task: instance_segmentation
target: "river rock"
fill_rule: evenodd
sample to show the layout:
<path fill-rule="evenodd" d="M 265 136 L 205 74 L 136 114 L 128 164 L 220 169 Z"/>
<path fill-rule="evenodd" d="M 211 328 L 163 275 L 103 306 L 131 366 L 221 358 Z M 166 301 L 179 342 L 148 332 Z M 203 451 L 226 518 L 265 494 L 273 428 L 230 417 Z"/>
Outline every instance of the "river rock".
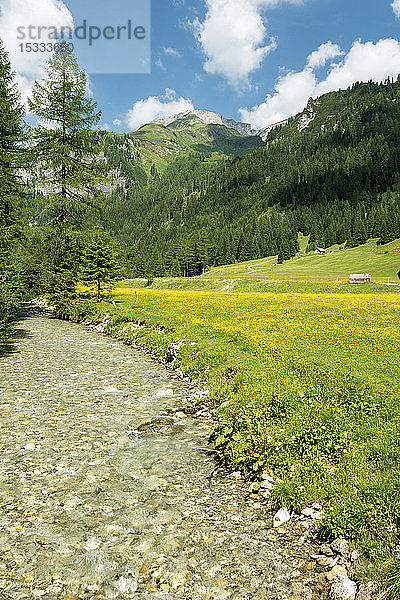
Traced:
<path fill-rule="evenodd" d="M 318 556 L 316 559 L 317 564 L 324 567 L 330 567 L 332 563 L 332 558 L 331 558 L 327 556 Z"/>
<path fill-rule="evenodd" d="M 177 358 L 177 354 L 180 348 L 183 344 L 183 342 L 173 342 L 168 345 L 165 356 L 165 359 L 168 364 L 173 364 Z"/>
<path fill-rule="evenodd" d="M 324 517 L 324 512 L 322 511 L 314 511 L 314 512 L 311 517 L 312 519 L 317 520 L 322 520 Z"/>
<path fill-rule="evenodd" d="M 187 581 L 190 577 L 191 573 L 187 570 L 183 570 L 179 571 L 175 571 L 170 577 L 171 586 L 173 590 L 183 586 Z"/>
<path fill-rule="evenodd" d="M 273 521 L 273 527 L 279 527 L 290 520 L 290 515 L 286 508 L 281 508 L 275 515 Z"/>
<path fill-rule="evenodd" d="M 329 544 L 324 543 L 324 544 L 321 545 L 320 550 L 320 554 L 331 557 L 335 554 L 334 553 Z"/>
<path fill-rule="evenodd" d="M 147 421 L 139 425 L 136 430 L 141 433 L 145 433 L 160 432 L 171 431 L 176 423 L 173 418 L 166 416 L 154 417 L 151 421 Z"/>
<path fill-rule="evenodd" d="M 315 508 L 311 507 L 305 507 L 301 512 L 302 515 L 311 518 L 315 520 L 320 520 L 323 518 L 324 514 L 321 510 L 316 510 Z"/>
<path fill-rule="evenodd" d="M 186 419 L 187 416 L 186 413 L 182 412 L 183 411 L 179 411 L 175 413 L 175 417 L 178 419 L 182 419 L 180 420 Z"/>
<path fill-rule="evenodd" d="M 138 585 L 137 581 L 132 576 L 128 575 L 129 576 L 122 576 L 114 582 L 114 586 L 117 591 L 121 594 L 131 594 L 137 591 Z"/>
<path fill-rule="evenodd" d="M 254 482 L 250 485 L 249 490 L 249 492 L 252 493 L 256 493 L 260 490 L 260 486 L 259 482 Z"/>
<path fill-rule="evenodd" d="M 353 562 L 357 561 L 360 557 L 360 553 L 356 550 L 353 550 L 350 555 L 350 561 Z"/>
<path fill-rule="evenodd" d="M 265 479 L 261 482 L 261 488 L 264 490 L 272 490 L 273 486 L 273 485 L 272 481 Z"/>
<path fill-rule="evenodd" d="M 99 321 L 97 325 L 93 327 L 94 331 L 98 332 L 99 333 L 105 333 L 109 324 L 110 316 L 108 313 L 105 313 L 100 321 Z"/>
<path fill-rule="evenodd" d="M 330 571 L 326 573 L 325 577 L 326 577 L 327 581 L 332 582 L 333 582 L 336 577 L 339 576 L 347 577 L 347 568 L 342 565 L 335 565 Z"/>
<path fill-rule="evenodd" d="M 351 580 L 346 576 L 338 575 L 334 580 L 331 587 L 329 597 L 332 600 L 355 600 L 357 591 L 357 586 L 355 582 Z"/>
<path fill-rule="evenodd" d="M 348 555 L 349 551 L 349 546 L 348 542 L 344 539 L 341 538 L 337 538 L 330 544 L 331 548 L 335 553 L 340 554 L 344 556 Z"/>

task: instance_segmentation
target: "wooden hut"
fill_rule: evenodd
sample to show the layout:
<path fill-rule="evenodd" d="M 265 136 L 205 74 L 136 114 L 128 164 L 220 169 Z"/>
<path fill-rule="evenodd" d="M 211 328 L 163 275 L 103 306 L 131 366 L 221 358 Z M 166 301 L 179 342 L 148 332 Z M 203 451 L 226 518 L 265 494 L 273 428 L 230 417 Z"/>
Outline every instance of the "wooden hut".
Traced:
<path fill-rule="evenodd" d="M 371 283 L 371 275 L 369 274 L 350 274 L 349 279 L 349 283 L 352 284 L 360 284 Z"/>

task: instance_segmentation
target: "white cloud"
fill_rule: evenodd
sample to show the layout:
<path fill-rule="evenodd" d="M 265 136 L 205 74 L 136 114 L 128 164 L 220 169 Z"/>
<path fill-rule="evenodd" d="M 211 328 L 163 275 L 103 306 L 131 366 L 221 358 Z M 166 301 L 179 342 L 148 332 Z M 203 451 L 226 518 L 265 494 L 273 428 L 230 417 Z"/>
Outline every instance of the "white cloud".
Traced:
<path fill-rule="evenodd" d="M 182 58 L 182 53 L 178 50 L 174 48 L 170 47 L 166 47 L 165 49 L 164 47 L 164 53 L 169 56 L 176 58 Z"/>
<path fill-rule="evenodd" d="M 250 109 L 244 108 L 239 109 L 242 121 L 250 123 L 256 129 L 260 129 L 269 125 L 280 121 L 299 112 L 303 109 L 316 86 L 316 79 L 312 70 L 307 68 L 300 72 L 291 72 L 286 75 L 279 78 L 273 95 L 267 95 L 266 100 L 261 104 Z"/>
<path fill-rule="evenodd" d="M 319 46 L 318 50 L 311 53 L 308 57 L 307 62 L 307 66 L 312 69 L 315 69 L 323 67 L 330 60 L 344 54 L 341 50 L 340 46 L 333 44 L 330 40 L 328 42 Z"/>
<path fill-rule="evenodd" d="M 6 49 L 9 53 L 12 66 L 17 73 L 17 82 L 24 100 L 30 92 L 34 80 L 43 75 L 45 65 L 49 56 L 47 53 L 35 52 L 21 52 L 20 43 L 41 41 L 54 43 L 55 39 L 49 39 L 48 32 L 43 27 L 69 27 L 73 29 L 73 19 L 71 13 L 61 0 L 29 0 L 29 4 L 24 0 L 0 0 L 0 36 L 4 43 Z M 34 35 L 38 35 L 37 27 L 41 26 L 40 39 L 28 39 L 28 26 L 35 26 Z M 26 37 L 22 40 L 22 32 Z M 21 27 L 25 29 L 17 31 Z"/>
<path fill-rule="evenodd" d="M 356 41 L 350 50 L 339 63 L 332 65 L 324 79 L 318 79 L 314 70 L 320 66 L 322 58 L 326 61 L 333 59 L 341 53 L 339 47 L 329 42 L 323 45 L 308 57 L 306 66 L 299 72 L 290 72 L 279 78 L 275 86 L 275 93 L 267 96 L 263 103 L 250 109 L 242 107 L 239 111 L 242 120 L 251 123 L 253 127 L 258 129 L 285 119 L 298 113 L 306 106 L 309 97 L 317 97 L 328 92 L 347 88 L 355 82 L 380 81 L 385 80 L 388 76 L 397 78 L 400 71 L 400 43 L 396 40 L 390 38 L 381 40 L 376 43 Z"/>
<path fill-rule="evenodd" d="M 390 76 L 397 78 L 400 72 L 400 41 L 390 38 L 379 40 L 376 44 L 372 42 L 363 43 L 359 40 L 354 43 L 350 51 L 345 57 L 343 61 L 338 64 L 333 66 L 326 79 L 318 84 L 316 92 L 319 95 L 334 90 L 346 88 L 356 81 L 367 82 L 368 80 L 381 81 Z"/>
<path fill-rule="evenodd" d="M 175 91 L 167 88 L 163 96 L 152 96 L 144 100 L 140 100 L 133 105 L 132 109 L 128 111 L 125 120 L 128 126 L 134 131 L 141 126 L 150 122 L 157 118 L 161 118 L 171 116 L 194 108 L 190 99 L 186 99 L 182 97 L 178 98 Z"/>
<path fill-rule="evenodd" d="M 393 0 L 392 4 L 391 5 L 394 12 L 396 16 L 396 17 L 400 18 L 400 0 Z"/>
<path fill-rule="evenodd" d="M 93 83 L 91 79 L 90 74 L 86 73 L 86 92 L 89 97 L 93 97 L 94 96 L 93 87 Z"/>
<path fill-rule="evenodd" d="M 116 127 L 120 127 L 122 124 L 122 120 L 118 118 L 117 118 L 113 120 L 113 125 Z"/>
<path fill-rule="evenodd" d="M 204 68 L 206 72 L 224 76 L 233 85 L 237 87 L 248 84 L 248 75 L 259 68 L 263 61 L 270 52 L 276 48 L 277 43 L 274 38 L 270 39 L 269 43 L 265 43 L 267 33 L 262 13 L 264 9 L 274 7 L 285 2 L 299 4 L 304 0 L 206 0 L 207 12 L 203 23 L 197 18 L 192 24 L 195 35 L 206 57 Z"/>
<path fill-rule="evenodd" d="M 32 89 L 35 79 L 31 77 L 27 77 L 18 73 L 16 73 L 15 81 L 18 89 L 20 93 L 22 102 L 25 106 L 26 110 L 28 110 L 27 105 L 28 107 L 27 100 L 31 95 Z M 43 71 L 42 75 L 44 75 L 44 66 Z"/>

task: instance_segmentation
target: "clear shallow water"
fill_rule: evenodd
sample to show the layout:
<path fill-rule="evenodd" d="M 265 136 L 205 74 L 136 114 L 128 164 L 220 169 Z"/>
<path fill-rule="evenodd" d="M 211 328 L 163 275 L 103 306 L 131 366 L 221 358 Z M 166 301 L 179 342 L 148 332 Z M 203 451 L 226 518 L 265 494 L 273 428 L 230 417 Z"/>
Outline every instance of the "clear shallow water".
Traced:
<path fill-rule="evenodd" d="M 188 386 L 170 379 L 163 367 L 135 350 L 74 324 L 38 316 L 30 316 L 20 322 L 20 335 L 13 347 L 0 354 L 0 599 L 42 598 L 46 600 L 100 599 L 175 600 L 235 599 L 301 600 L 322 598 L 318 575 L 306 569 L 312 548 L 304 542 L 290 542 L 290 531 L 270 532 L 270 517 L 247 493 L 248 485 L 231 477 L 207 479 L 215 466 L 212 457 L 197 449 L 206 445 L 210 422 L 188 416 L 175 431 L 140 435 L 133 431 L 142 423 L 180 405 L 190 393 Z"/>

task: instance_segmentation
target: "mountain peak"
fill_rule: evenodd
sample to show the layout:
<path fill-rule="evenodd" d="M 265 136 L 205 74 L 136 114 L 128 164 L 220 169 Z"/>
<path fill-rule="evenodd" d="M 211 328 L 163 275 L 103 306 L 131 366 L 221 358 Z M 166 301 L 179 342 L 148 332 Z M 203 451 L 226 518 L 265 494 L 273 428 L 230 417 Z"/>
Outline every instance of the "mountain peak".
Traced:
<path fill-rule="evenodd" d="M 155 123 L 167 126 L 175 122 L 175 121 L 184 119 L 190 116 L 194 116 L 203 123 L 207 125 L 215 124 L 218 125 L 222 125 L 235 130 L 242 135 L 250 136 L 257 135 L 256 131 L 252 129 L 250 124 L 238 122 L 232 119 L 226 119 L 220 114 L 209 111 L 193 109 L 164 118 L 159 118 L 154 120 L 153 123 Z"/>

